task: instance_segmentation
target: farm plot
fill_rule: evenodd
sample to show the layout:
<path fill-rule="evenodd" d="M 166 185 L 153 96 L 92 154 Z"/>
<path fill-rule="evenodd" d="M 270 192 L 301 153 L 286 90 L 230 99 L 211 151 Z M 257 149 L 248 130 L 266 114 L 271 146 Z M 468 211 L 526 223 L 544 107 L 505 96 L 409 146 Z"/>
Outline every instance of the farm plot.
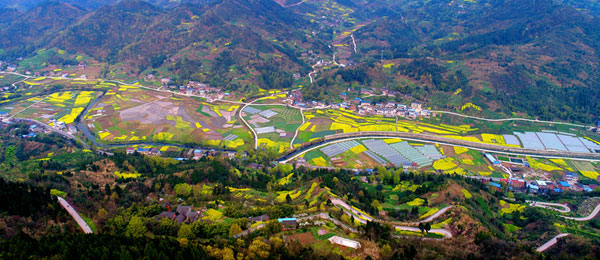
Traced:
<path fill-rule="evenodd" d="M 30 98 L 17 103 L 12 109 L 12 113 L 17 117 L 34 119 L 48 124 L 53 125 L 58 121 L 68 124 L 73 123 L 76 118 L 84 109 L 100 92 L 88 91 L 67 91 L 63 92 L 58 92 L 45 96 Z"/>
<path fill-rule="evenodd" d="M 594 152 L 600 148 L 597 144 L 590 140 L 567 133 L 547 131 L 542 132 L 527 132 L 521 133 L 515 132 L 514 134 L 520 139 L 524 146 L 522 147 L 539 150 L 557 150 L 562 151 L 585 152 Z"/>
<path fill-rule="evenodd" d="M 350 150 L 355 147 L 360 145 L 359 143 L 353 140 L 354 141 L 349 141 L 337 143 L 320 149 L 323 153 L 329 157 L 333 157 Z"/>
<path fill-rule="evenodd" d="M 180 98 L 159 92 L 132 87 L 122 87 L 108 92 L 85 117 L 87 126 L 96 133 L 100 140 L 106 143 L 116 143 L 142 141 L 171 142 L 178 143 L 194 143 L 221 147 L 236 148 L 250 143 L 251 136 L 234 116 L 239 106 L 222 103 L 208 104 L 197 98 L 185 97 Z"/>
<path fill-rule="evenodd" d="M 272 149 L 280 153 L 288 149 L 291 141 L 294 136 L 296 129 L 302 124 L 302 118 L 299 110 L 283 106 L 273 105 L 254 105 L 246 107 L 242 112 L 242 116 L 254 129 L 258 135 L 258 145 L 266 147 L 268 149 Z"/>
<path fill-rule="evenodd" d="M 496 168 L 492 167 L 490 163 L 484 158 L 481 152 L 468 149 L 459 149 L 464 151 L 459 154 L 455 152 L 455 147 L 443 145 L 445 146 L 440 146 L 440 150 L 443 152 L 444 156 L 438 158 L 440 159 L 434 159 L 434 162 L 432 166 L 433 170 L 440 171 L 446 173 L 452 173 L 464 175 L 476 175 L 498 177 L 503 177 L 502 173 Z"/>
<path fill-rule="evenodd" d="M 315 161 L 320 163 L 323 158 L 327 164 L 323 164 L 318 166 L 331 165 L 336 167 L 349 168 L 360 168 L 371 167 L 390 164 L 396 167 L 415 167 L 422 168 L 432 165 L 433 161 L 444 157 L 436 148 L 434 145 L 411 144 L 399 139 L 369 139 L 357 141 L 348 141 L 332 144 L 323 148 L 319 149 L 319 154 Z M 314 158 L 309 158 L 308 152 L 305 156 L 306 161 L 315 165 Z"/>
<path fill-rule="evenodd" d="M 398 142 L 400 143 L 395 143 L 390 145 L 393 149 L 397 151 L 404 157 L 410 161 L 417 164 L 419 168 L 430 165 L 434 162 L 433 161 L 432 159 L 426 156 L 418 150 L 413 147 L 406 142 Z"/>
<path fill-rule="evenodd" d="M 411 162 L 397 152 L 397 150 L 393 149 L 390 145 L 386 144 L 383 140 L 378 140 L 371 139 L 362 141 L 367 148 L 372 151 L 376 154 L 384 158 L 396 167 L 411 166 L 412 164 Z"/>
<path fill-rule="evenodd" d="M 433 160 L 438 160 L 444 157 L 435 147 L 434 145 L 425 145 L 421 146 L 418 146 L 414 148 L 429 158 Z"/>
<path fill-rule="evenodd" d="M 597 180 L 600 175 L 597 170 L 590 162 L 584 161 L 572 161 L 572 163 L 577 170 L 584 176 L 591 179 L 596 180 Z"/>
<path fill-rule="evenodd" d="M 468 125 L 463 125 L 455 126 L 443 124 L 437 125 L 419 121 L 412 121 L 380 116 L 361 116 L 352 111 L 344 109 L 328 109 L 326 110 L 316 110 L 304 112 L 307 120 L 299 129 L 299 134 L 295 142 L 297 144 L 311 141 L 330 134 L 366 131 L 405 132 L 422 133 L 424 132 L 429 133 L 447 135 L 451 137 L 462 137 L 459 135 L 470 133 L 478 129 L 472 128 Z M 493 136 L 503 142 L 496 142 L 504 144 L 503 139 Z M 482 141 L 476 138 L 478 142 Z"/>

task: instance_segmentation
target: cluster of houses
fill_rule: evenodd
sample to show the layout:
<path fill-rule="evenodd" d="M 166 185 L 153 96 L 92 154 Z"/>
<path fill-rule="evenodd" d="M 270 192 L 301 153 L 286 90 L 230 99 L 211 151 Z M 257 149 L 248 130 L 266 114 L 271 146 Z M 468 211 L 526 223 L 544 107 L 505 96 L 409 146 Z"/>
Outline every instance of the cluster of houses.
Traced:
<path fill-rule="evenodd" d="M 220 151 L 213 149 L 184 149 L 184 151 L 180 152 L 177 157 L 172 158 L 179 161 L 191 160 L 198 160 L 206 156 L 210 156 L 215 157 L 221 155 L 222 157 L 231 159 L 235 158 L 236 152 L 232 151 Z M 162 156 L 163 152 L 159 148 L 153 147 L 126 147 L 126 154 L 132 154 L 137 153 L 149 156 Z"/>
<path fill-rule="evenodd" d="M 510 189 L 515 191 L 535 193 L 549 193 L 574 192 L 591 192 L 598 186 L 594 184 L 585 185 L 579 182 L 579 178 L 578 174 L 574 172 L 566 171 L 560 181 L 534 180 L 526 180 L 518 178 L 486 178 L 481 180 L 489 185 L 492 189 L 501 190 L 504 184 L 506 186 Z M 484 153 L 485 157 L 495 166 L 500 167 L 507 172 L 517 172 L 521 170 L 518 168 L 508 168 L 492 155 L 488 153 Z M 523 167 L 529 167 L 528 161 L 523 161 Z"/>
<path fill-rule="evenodd" d="M 33 72 L 29 70 L 24 71 L 20 70 L 24 75 L 38 77 L 42 76 L 51 77 L 69 77 L 69 74 L 63 72 L 63 68 L 71 70 L 73 69 L 82 70 L 87 68 L 87 64 L 83 63 L 80 63 L 76 65 L 48 65 L 41 70 Z M 8 72 L 17 72 L 18 69 L 17 65 L 6 62 L 0 61 L 0 70 Z M 87 78 L 84 74 L 81 78 Z M 21 58 L 17 60 L 22 60 Z"/>
<path fill-rule="evenodd" d="M 212 87 L 207 84 L 194 81 L 189 81 L 186 86 L 180 85 L 182 86 L 173 85 L 171 79 L 167 77 L 160 78 L 161 87 L 180 94 L 194 96 L 198 96 L 206 99 L 211 102 L 222 99 L 231 95 L 229 92 L 223 92 L 220 88 Z M 155 76 L 151 74 L 146 75 L 146 80 L 155 80 Z"/>
<path fill-rule="evenodd" d="M 410 106 L 393 102 L 385 102 L 373 103 L 358 97 L 349 100 L 347 93 L 339 94 L 343 101 L 344 102 L 328 105 L 320 101 L 304 101 L 303 96 L 300 90 L 292 90 L 288 95 L 285 102 L 291 106 L 301 108 L 322 108 L 343 109 L 355 111 L 360 115 L 366 116 L 371 115 L 377 115 L 387 117 L 402 117 L 410 119 L 415 119 L 419 117 L 425 117 L 436 116 L 429 110 L 423 108 L 421 103 L 415 102 L 411 103 Z M 364 89 L 360 92 L 369 95 L 373 95 L 374 90 Z M 393 96 L 387 89 L 384 89 L 382 95 Z"/>
<path fill-rule="evenodd" d="M 598 185 L 592 184 L 586 185 L 578 182 L 578 175 L 573 172 L 566 172 L 562 180 L 558 181 L 536 180 L 526 180 L 518 178 L 482 178 L 481 181 L 488 185 L 492 190 L 501 190 L 503 186 L 507 186 L 510 190 L 520 192 L 525 192 L 541 194 L 571 192 L 590 192 L 599 186 Z"/>
<path fill-rule="evenodd" d="M 68 125 L 61 121 L 55 119 L 51 119 L 49 122 L 49 125 L 58 130 L 69 132 L 70 134 L 74 134 L 77 133 L 77 129 L 74 125 L 70 124 Z"/>
<path fill-rule="evenodd" d="M 20 136 L 22 138 L 32 138 L 36 137 L 39 133 L 50 134 L 51 130 L 44 127 L 40 126 L 37 124 L 31 124 L 30 121 L 18 119 L 12 119 L 4 118 L 3 120 L 1 114 L 0 117 L 0 128 L 13 123 L 13 121 L 18 122 L 25 122 L 29 124 L 28 133 Z"/>
<path fill-rule="evenodd" d="M 186 223 L 190 224 L 195 222 L 199 219 L 202 219 L 203 213 L 207 210 L 205 209 L 194 211 L 191 206 L 187 206 L 181 205 L 177 207 L 175 212 L 170 211 L 170 206 L 167 204 L 166 206 L 168 210 L 160 213 L 157 217 L 158 219 L 167 218 L 177 222 L 178 223 Z"/>

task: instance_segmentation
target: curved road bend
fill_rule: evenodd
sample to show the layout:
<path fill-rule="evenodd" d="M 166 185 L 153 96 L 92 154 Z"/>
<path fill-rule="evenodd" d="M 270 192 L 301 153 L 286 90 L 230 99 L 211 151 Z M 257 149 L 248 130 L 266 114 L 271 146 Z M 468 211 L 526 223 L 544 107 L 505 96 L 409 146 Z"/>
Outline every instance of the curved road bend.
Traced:
<path fill-rule="evenodd" d="M 302 119 L 302 123 L 298 126 L 292 139 L 290 142 L 290 149 L 294 149 L 293 144 L 297 137 L 299 132 L 300 127 L 305 124 L 305 118 L 302 107 L 300 110 L 300 111 Z"/>
<path fill-rule="evenodd" d="M 593 219 L 600 211 L 600 204 L 598 204 L 594 209 L 588 216 L 582 217 L 578 217 L 560 216 L 566 219 L 577 221 L 588 221 Z"/>
<path fill-rule="evenodd" d="M 359 132 L 336 134 L 325 137 L 321 141 L 293 151 L 277 160 L 280 163 L 286 163 L 292 160 L 306 152 L 313 150 L 332 143 L 340 142 L 349 140 L 375 138 L 400 138 L 413 141 L 463 147 L 475 150 L 505 154 L 549 158 L 560 158 L 577 160 L 600 161 L 600 153 L 587 153 L 551 150 L 537 150 L 524 148 L 510 147 L 506 147 L 497 145 L 467 141 L 427 134 L 422 134 L 399 132 Z"/>
<path fill-rule="evenodd" d="M 357 216 L 355 219 L 359 221 L 361 224 L 365 224 L 369 221 L 375 221 L 382 222 L 382 221 L 369 216 L 364 214 L 357 210 L 353 208 L 342 200 L 338 198 L 330 198 L 333 204 L 340 206 L 346 209 L 344 212 Z M 415 225 L 420 223 L 429 222 L 438 217 L 444 213 L 453 206 L 448 206 L 437 212 L 433 215 L 424 220 L 417 222 L 413 222 L 409 224 L 415 224 Z M 435 228 L 430 230 L 430 232 L 444 235 L 445 238 L 451 238 L 453 237 L 452 233 L 448 230 Z M 393 224 L 394 228 L 398 230 L 402 230 L 416 232 L 421 232 L 421 230 L 417 227 L 397 225 Z"/>
<path fill-rule="evenodd" d="M 530 201 L 525 201 L 530 204 L 528 205 L 534 207 L 539 207 L 548 209 L 556 211 L 562 213 L 568 213 L 572 210 L 569 207 L 563 204 L 546 202 Z"/>
<path fill-rule="evenodd" d="M 84 233 L 89 234 L 93 233 L 92 229 L 89 226 L 77 212 L 71 205 L 71 204 L 61 197 L 57 195 L 57 198 L 62 207 L 71 215 L 84 232 Z"/>

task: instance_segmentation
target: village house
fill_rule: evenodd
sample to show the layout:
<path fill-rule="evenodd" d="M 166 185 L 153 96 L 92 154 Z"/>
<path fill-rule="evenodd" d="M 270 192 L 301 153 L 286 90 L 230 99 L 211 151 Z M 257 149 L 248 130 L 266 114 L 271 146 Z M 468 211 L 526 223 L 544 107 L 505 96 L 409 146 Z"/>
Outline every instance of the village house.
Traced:
<path fill-rule="evenodd" d="M 283 230 L 291 230 L 296 229 L 297 223 L 297 219 L 295 218 L 279 218 L 278 221 L 279 222 L 282 224 Z"/>
<path fill-rule="evenodd" d="M 249 217 L 249 221 L 254 222 L 264 222 L 269 220 L 269 216 L 265 214 L 260 216 L 254 217 Z"/>

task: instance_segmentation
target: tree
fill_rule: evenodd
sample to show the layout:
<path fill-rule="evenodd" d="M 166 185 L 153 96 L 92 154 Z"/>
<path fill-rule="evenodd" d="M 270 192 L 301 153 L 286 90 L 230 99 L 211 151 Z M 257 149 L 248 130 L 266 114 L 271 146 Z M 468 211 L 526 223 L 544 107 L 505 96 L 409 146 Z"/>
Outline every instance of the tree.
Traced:
<path fill-rule="evenodd" d="M 282 226 L 280 222 L 276 220 L 274 220 L 267 222 L 265 225 L 265 232 L 267 232 L 269 234 L 275 234 L 281 232 L 282 228 Z"/>
<path fill-rule="evenodd" d="M 421 232 L 422 233 L 423 233 L 425 228 L 423 223 L 419 223 L 418 227 Z"/>
<path fill-rule="evenodd" d="M 132 216 L 127 226 L 126 231 L 126 235 L 128 236 L 135 237 L 137 238 L 142 237 L 147 233 L 147 229 L 144 222 L 143 222 L 142 218 L 136 216 Z"/>
<path fill-rule="evenodd" d="M 290 204 L 292 203 L 292 199 L 289 194 L 289 192 L 286 196 L 286 201 L 289 205 Z"/>
<path fill-rule="evenodd" d="M 393 253 L 393 251 L 390 245 L 388 244 L 386 244 L 381 247 L 381 254 L 382 258 L 387 259 L 391 258 Z"/>
<path fill-rule="evenodd" d="M 229 234 L 230 237 L 234 237 L 242 232 L 242 230 L 239 225 L 235 224 L 230 225 Z"/>
<path fill-rule="evenodd" d="M 180 238 L 193 239 L 194 235 L 192 229 L 193 228 L 189 225 L 185 225 L 185 224 L 181 226 L 177 234 L 178 237 Z"/>
<path fill-rule="evenodd" d="M 271 248 L 270 245 L 263 242 L 263 238 L 259 237 L 255 238 L 252 243 L 249 247 L 248 250 L 248 255 L 249 259 L 267 259 L 269 256 L 269 252 Z"/>
<path fill-rule="evenodd" d="M 187 197 L 188 196 L 191 194 L 192 189 L 191 185 L 190 185 L 186 183 L 178 183 L 180 184 L 176 184 L 174 189 L 176 194 L 178 195 Z"/>
<path fill-rule="evenodd" d="M 379 209 L 381 205 L 379 201 L 377 200 L 373 200 L 371 203 L 371 207 L 375 210 L 379 210 Z"/>
<path fill-rule="evenodd" d="M 431 226 L 429 222 L 428 222 L 424 225 L 424 229 L 428 234 L 431 229 Z"/>

